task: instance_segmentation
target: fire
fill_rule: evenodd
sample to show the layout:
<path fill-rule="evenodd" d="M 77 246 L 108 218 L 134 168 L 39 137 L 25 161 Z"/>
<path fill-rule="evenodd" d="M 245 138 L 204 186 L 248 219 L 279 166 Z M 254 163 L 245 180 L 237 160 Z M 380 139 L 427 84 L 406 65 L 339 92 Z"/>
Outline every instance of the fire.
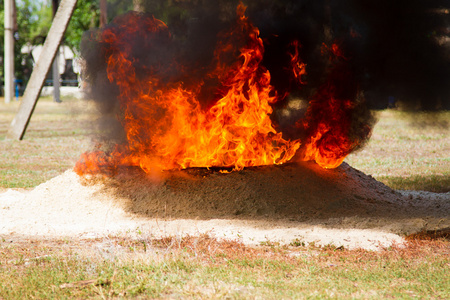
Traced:
<path fill-rule="evenodd" d="M 245 6 L 240 4 L 237 9 L 236 25 L 228 31 L 221 33 L 221 38 L 216 47 L 214 65 L 203 79 L 196 83 L 167 79 L 160 74 L 183 72 L 183 65 L 177 61 L 163 64 L 154 63 L 149 67 L 139 67 L 139 62 L 134 61 L 133 52 L 138 51 L 131 40 L 141 36 L 147 47 L 157 44 L 169 45 L 172 37 L 166 24 L 156 18 L 138 14 L 128 14 L 114 21 L 117 26 L 105 28 L 97 37 L 107 64 L 106 70 L 109 81 L 116 84 L 120 92 L 119 101 L 121 114 L 118 116 L 126 134 L 126 142 L 115 146 L 111 151 L 105 152 L 100 150 L 83 154 L 75 167 L 77 174 L 114 173 L 120 166 L 137 166 L 147 172 L 196 167 L 225 167 L 240 171 L 245 167 L 286 163 L 293 159 L 314 160 L 323 167 L 330 168 L 338 167 L 353 146 L 346 136 L 345 125 L 343 130 L 336 130 L 340 113 L 349 105 L 345 100 L 334 98 L 333 88 L 324 88 L 316 99 L 312 99 L 306 118 L 301 125 L 311 132 L 311 136 L 302 147 L 300 139 L 286 140 L 271 121 L 272 105 L 286 95 L 278 95 L 271 83 L 271 75 L 263 65 L 264 46 L 258 29 L 251 24 L 245 14 Z M 306 65 L 299 56 L 300 43 L 294 40 L 290 46 L 290 63 L 293 77 L 299 85 L 306 84 L 302 78 L 306 73 Z M 219 83 L 215 95 L 211 95 L 212 105 L 206 108 L 202 107 L 199 95 L 205 80 L 212 78 Z M 313 125 L 312 118 L 317 103 L 331 115 L 331 120 L 323 119 L 319 125 Z M 229 65 L 226 58 L 236 52 L 239 58 Z M 236 40 L 245 41 L 243 46 L 236 50 Z M 341 53 L 338 49 L 333 48 L 333 53 Z"/>
<path fill-rule="evenodd" d="M 348 58 L 344 56 L 343 52 L 337 43 L 333 43 L 330 47 L 323 45 L 322 50 L 322 55 L 327 55 L 327 50 L 329 53 L 329 59 L 332 66 L 325 84 L 320 87 L 310 102 L 305 118 L 297 122 L 297 127 L 301 127 L 308 132 L 308 137 L 304 144 L 303 150 L 301 154 L 301 159 L 306 160 L 312 160 L 324 168 L 336 168 L 342 163 L 346 156 L 356 149 L 361 146 L 361 141 L 369 137 L 371 132 L 371 128 L 369 124 L 358 124 L 356 131 L 353 124 L 355 117 L 353 116 L 359 108 L 361 97 L 358 93 L 358 87 L 352 75 L 345 62 Z"/>

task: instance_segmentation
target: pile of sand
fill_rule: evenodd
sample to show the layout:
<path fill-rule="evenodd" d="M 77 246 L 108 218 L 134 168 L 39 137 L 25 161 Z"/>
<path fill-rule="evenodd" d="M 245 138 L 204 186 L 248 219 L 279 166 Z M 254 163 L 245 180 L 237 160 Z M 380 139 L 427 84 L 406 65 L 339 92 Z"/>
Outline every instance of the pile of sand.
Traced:
<path fill-rule="evenodd" d="M 217 170 L 196 169 L 164 172 L 160 178 L 151 177 L 135 169 L 122 170 L 118 176 L 111 178 L 95 177 L 82 179 L 72 171 L 67 171 L 27 193 L 10 190 L 0 195 L 0 235 L 46 237 L 98 237 L 121 234 L 130 236 L 151 237 L 207 233 L 218 238 L 239 239 L 246 243 L 255 244 L 268 241 L 272 242 L 289 243 L 293 241 L 358 248 L 375 249 L 379 246 L 388 246 L 394 243 L 401 244 L 403 240 L 402 236 L 424 230 L 435 230 L 450 227 L 450 193 L 441 194 L 422 192 L 396 191 L 344 163 L 336 169 L 325 170 L 312 163 L 302 163 L 251 168 L 225 175 Z"/>

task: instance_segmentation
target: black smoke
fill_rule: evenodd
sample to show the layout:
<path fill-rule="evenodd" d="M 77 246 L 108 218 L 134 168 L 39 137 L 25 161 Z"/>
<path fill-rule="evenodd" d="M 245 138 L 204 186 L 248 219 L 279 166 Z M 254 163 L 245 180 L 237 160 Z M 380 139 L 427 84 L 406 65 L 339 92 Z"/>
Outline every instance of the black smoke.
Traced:
<path fill-rule="evenodd" d="M 387 1 L 349 0 L 347 15 L 351 17 L 361 36 L 361 48 L 354 63 L 359 63 L 363 69 L 363 88 L 370 97 L 372 105 L 384 107 L 388 98 L 398 99 L 412 109 L 436 110 L 441 109 L 450 109 L 450 46 L 449 38 L 450 34 L 450 1 L 432 1 L 408 0 Z M 338 24 L 343 22 L 337 19 Z"/>
<path fill-rule="evenodd" d="M 286 138 L 302 138 L 316 132 L 317 128 L 311 116 L 311 110 L 318 114 L 321 121 L 324 111 L 333 111 L 328 102 L 319 92 L 328 91 L 326 84 L 335 83 L 335 97 L 341 101 L 350 99 L 349 110 L 343 106 L 341 116 L 330 121 L 330 127 L 342 123 L 339 118 L 350 120 L 349 131 L 351 143 L 359 139 L 362 144 L 369 137 L 374 121 L 369 112 L 369 108 L 383 108 L 400 104 L 405 108 L 431 110 L 450 109 L 450 59 L 449 54 L 450 24 L 449 19 L 450 1 L 396 0 L 343 0 L 339 1 L 325 0 L 243 0 L 243 4 L 247 7 L 246 15 L 259 30 L 265 49 L 262 65 L 270 71 L 272 84 L 279 98 L 274 105 L 273 121 Z M 132 49 L 134 69 L 144 74 L 150 70 L 157 70 L 162 83 L 181 82 L 188 88 L 197 84 L 199 80 L 204 82 L 198 95 L 202 107 L 206 109 L 214 104 L 220 97 L 220 79 L 206 76 L 215 68 L 214 50 L 225 38 L 223 34 L 236 23 L 236 8 L 240 1 L 210 0 L 141 0 L 141 13 L 132 13 L 139 21 L 154 16 L 167 24 L 170 35 L 147 41 L 145 36 L 130 36 L 129 43 Z M 105 48 L 98 38 L 104 28 L 85 33 L 81 48 L 81 55 L 85 63 L 83 77 L 91 88 L 88 96 L 96 102 L 102 114 L 100 123 L 106 135 L 105 140 L 124 140 L 123 130 L 120 123 L 119 90 L 114 81 L 109 81 L 106 70 Z M 292 71 L 289 67 L 289 51 L 293 41 L 300 42 L 299 55 L 306 64 L 307 75 L 302 76 L 301 82 L 292 79 Z M 239 58 L 239 49 L 247 43 L 238 36 L 232 49 L 221 59 L 231 64 Z M 315 96 L 315 105 L 293 109 L 288 114 L 284 113 L 294 99 L 312 100 Z M 119 16 L 105 27 L 120 32 L 123 18 Z M 331 53 L 332 44 L 338 44 L 341 54 Z M 173 62 L 182 62 L 183 69 L 172 68 Z M 351 150 L 358 148 L 361 144 L 356 143 Z M 298 122 L 304 117 L 306 122 Z"/>
<path fill-rule="evenodd" d="M 316 88 L 326 74 L 327 65 L 320 53 L 319 49 L 322 44 L 337 41 L 341 46 L 345 55 L 349 58 L 348 63 L 371 108 L 385 108 L 390 105 L 401 104 L 404 108 L 429 110 L 450 109 L 450 1 L 398 0 L 394 1 L 386 0 L 294 1 L 256 1 L 249 5 L 249 13 L 252 19 L 261 30 L 261 34 L 266 40 L 267 66 L 273 75 L 273 84 L 282 89 L 286 88 L 286 77 L 282 69 L 283 47 L 289 40 L 296 38 L 303 44 L 302 56 L 308 65 L 307 81 L 311 84 L 306 90 Z"/>
<path fill-rule="evenodd" d="M 450 1 L 446 0 L 425 1 L 421 0 L 338 0 L 258 0 L 254 1 L 243 1 L 248 8 L 247 13 L 254 24 L 259 28 L 266 47 L 265 65 L 271 72 L 272 82 L 279 91 L 292 90 L 285 71 L 286 45 L 293 39 L 299 40 L 302 45 L 302 57 L 308 65 L 307 86 L 299 93 L 311 94 L 326 75 L 327 63 L 320 54 L 320 48 L 323 43 L 339 42 L 350 59 L 349 63 L 369 103 L 371 108 L 384 108 L 397 102 L 409 108 L 431 110 L 450 109 L 450 46 Z M 211 50 L 217 42 L 217 33 L 225 27 L 233 18 L 238 1 L 195 0 L 179 1 L 143 0 L 142 8 L 167 22 L 174 36 L 181 40 L 192 63 L 211 58 Z"/>
<path fill-rule="evenodd" d="M 321 43 L 330 43 L 336 40 L 344 47 L 359 82 L 372 108 L 382 108 L 389 105 L 388 99 L 401 101 L 409 106 L 429 110 L 450 108 L 449 94 L 450 70 L 449 48 L 450 26 L 450 1 L 446 0 L 425 1 L 421 0 L 338 0 L 253 0 L 243 2 L 248 7 L 247 12 L 252 22 L 259 28 L 266 47 L 265 65 L 271 72 L 273 84 L 281 91 L 292 89 L 288 84 L 285 67 L 286 53 L 286 45 L 293 39 L 299 40 L 302 45 L 302 57 L 308 65 L 308 87 L 304 88 L 303 93 L 311 92 L 325 75 L 326 62 L 320 54 Z M 154 0 L 141 0 L 142 10 L 166 22 L 183 55 L 190 64 L 195 76 L 201 77 L 212 57 L 214 47 L 217 43 L 217 33 L 229 26 L 235 16 L 235 9 L 239 1 L 235 0 L 180 0 L 176 1 Z M 86 52 L 86 47 L 83 51 L 83 57 L 89 56 Z"/>

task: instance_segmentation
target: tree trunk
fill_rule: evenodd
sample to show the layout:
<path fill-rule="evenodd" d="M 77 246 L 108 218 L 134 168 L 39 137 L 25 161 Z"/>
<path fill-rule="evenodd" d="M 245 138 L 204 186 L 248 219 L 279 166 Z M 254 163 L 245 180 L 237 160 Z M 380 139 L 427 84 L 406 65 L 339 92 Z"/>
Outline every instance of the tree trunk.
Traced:
<path fill-rule="evenodd" d="M 141 4 L 141 0 L 133 0 L 133 7 L 134 11 L 136 11 L 141 12 L 142 10 Z"/>
<path fill-rule="evenodd" d="M 5 103 L 9 103 L 12 99 L 14 94 L 14 47 L 13 8 L 13 0 L 4 0 L 4 57 L 4 83 L 5 81 L 4 89 Z"/>
<path fill-rule="evenodd" d="M 106 25 L 107 23 L 107 0 L 100 0 L 100 27 L 102 27 Z"/>
<path fill-rule="evenodd" d="M 54 96 L 54 102 L 60 103 L 61 102 L 60 95 L 60 76 L 58 63 L 59 61 L 59 52 L 60 54 L 59 47 L 56 53 L 52 68 L 53 87 L 54 91 L 53 90 Z M 54 18 L 58 9 L 59 4 L 59 0 L 52 0 L 53 15 L 53 19 Z"/>

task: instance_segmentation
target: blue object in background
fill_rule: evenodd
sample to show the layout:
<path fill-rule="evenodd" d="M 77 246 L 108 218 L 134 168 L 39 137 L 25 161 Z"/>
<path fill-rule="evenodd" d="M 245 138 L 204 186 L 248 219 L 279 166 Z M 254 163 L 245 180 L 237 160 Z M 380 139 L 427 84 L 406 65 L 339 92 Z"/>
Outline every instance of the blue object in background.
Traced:
<path fill-rule="evenodd" d="M 15 93 L 16 101 L 20 100 L 19 99 L 20 85 L 21 82 L 22 84 L 22 80 L 18 79 L 16 79 L 14 80 L 15 86 Z"/>

